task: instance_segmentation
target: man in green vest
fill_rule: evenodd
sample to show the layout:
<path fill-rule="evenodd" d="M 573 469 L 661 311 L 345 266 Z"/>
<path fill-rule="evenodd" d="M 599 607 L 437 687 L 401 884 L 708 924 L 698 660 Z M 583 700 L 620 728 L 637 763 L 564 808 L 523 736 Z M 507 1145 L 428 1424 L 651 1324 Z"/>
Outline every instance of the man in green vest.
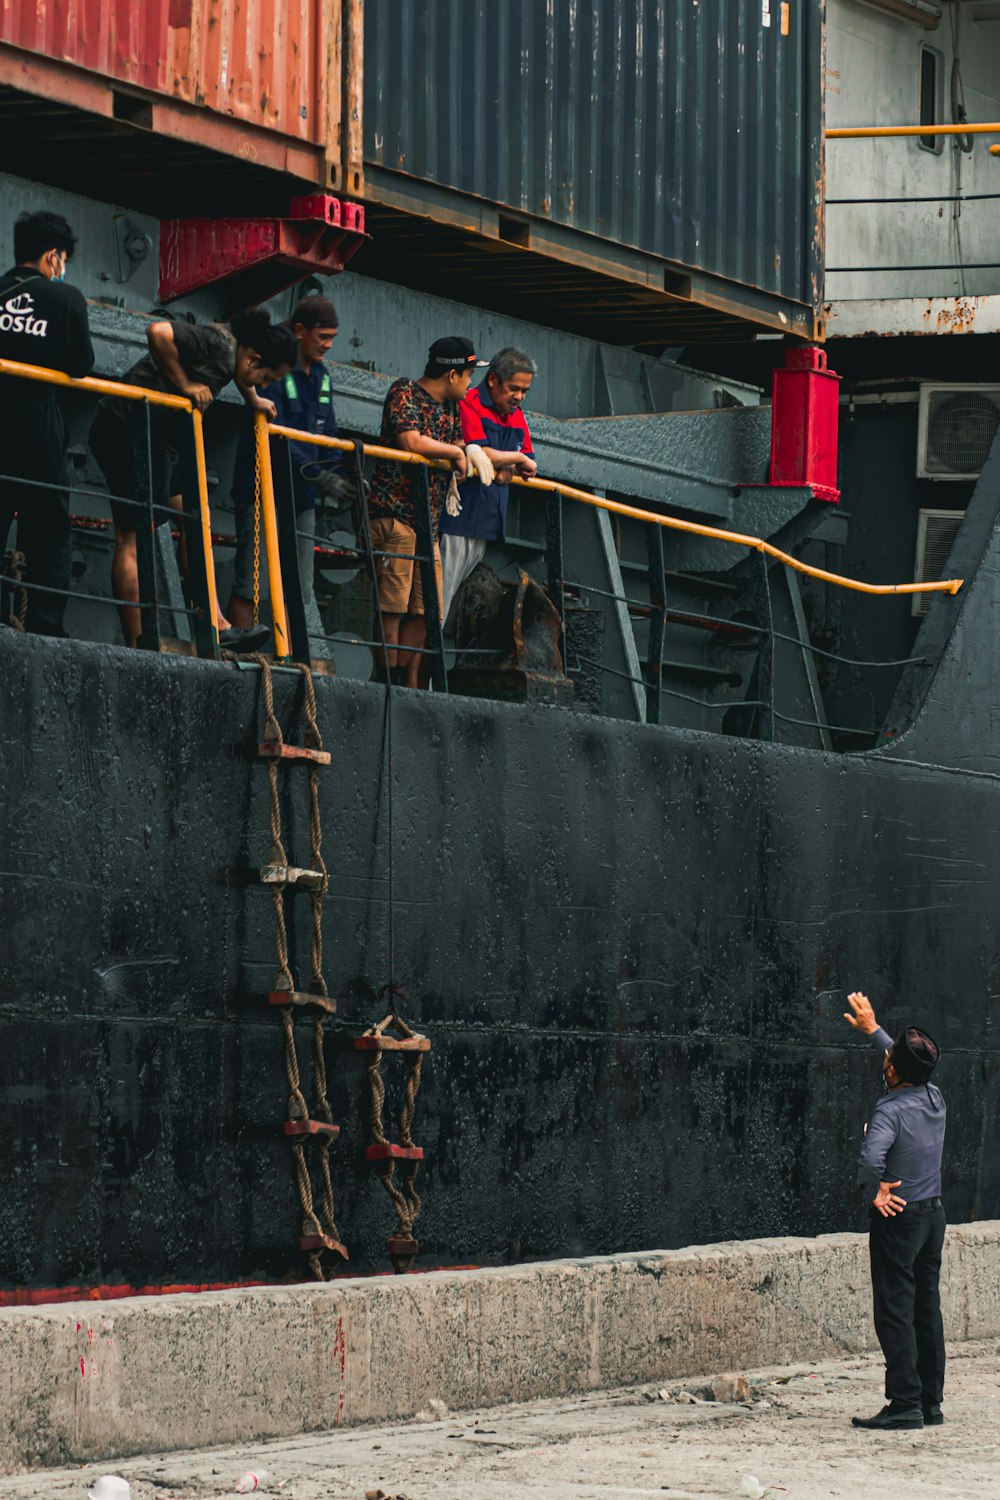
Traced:
<path fill-rule="evenodd" d="M 300 300 L 288 321 L 298 342 L 299 357 L 295 366 L 282 378 L 259 391 L 260 398 L 270 402 L 274 409 L 271 420 L 281 425 L 330 437 L 338 436 L 330 373 L 324 361 L 338 332 L 338 317 L 331 299 L 316 294 Z M 293 441 L 290 446 L 298 537 L 298 564 L 304 602 L 310 603 L 313 593 L 317 494 L 331 495 L 335 507 L 349 505 L 354 489 L 340 467 L 338 451 Z M 233 626 L 248 626 L 253 622 L 255 473 L 252 419 L 242 428 L 236 455 L 232 492 L 235 508 L 237 540 L 232 591 L 226 613 Z M 260 544 L 260 599 L 268 598 L 265 551 L 262 530 Z"/>

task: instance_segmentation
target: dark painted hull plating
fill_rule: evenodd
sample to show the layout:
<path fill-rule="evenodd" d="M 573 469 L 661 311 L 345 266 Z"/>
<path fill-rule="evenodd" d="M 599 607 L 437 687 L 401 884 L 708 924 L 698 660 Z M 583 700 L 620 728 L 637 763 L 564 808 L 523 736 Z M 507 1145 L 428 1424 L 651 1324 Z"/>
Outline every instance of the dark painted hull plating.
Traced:
<path fill-rule="evenodd" d="M 914 1016 L 929 1026 L 947 1051 L 940 1075 L 950 1108 L 946 1190 L 951 1218 L 1000 1217 L 996 1092 L 1000 861 L 997 779 L 878 754 L 849 758 L 537 709 L 401 692 L 395 697 L 396 947 L 412 1020 L 433 1038 L 413 1135 L 426 1148 L 419 1264 L 476 1263 L 861 1227 L 853 1164 L 878 1066 L 841 1019 L 845 990 L 866 986 L 889 1030 Z M 286 1091 L 278 1022 L 262 1001 L 275 973 L 272 904 L 254 874 L 267 855 L 266 772 L 254 757 L 260 721 L 256 672 L 2 634 L 2 899 L 0 1287 L 192 1282 L 303 1274 L 288 1148 L 280 1134 Z M 333 1108 L 343 1133 L 333 1152 L 338 1222 L 356 1270 L 383 1268 L 392 1208 L 361 1158 L 367 1139 L 367 1078 L 350 1038 L 380 1010 L 364 989 L 385 983 L 387 819 L 383 763 L 384 697 L 375 686 L 319 681 L 320 719 L 334 765 L 321 777 L 326 859 L 333 879 L 325 926 L 330 986 L 341 1002 L 327 1048 Z M 290 772 L 291 848 L 306 855 L 305 784 Z M 286 728 L 297 718 L 298 681 L 277 678 Z M 307 957 L 308 899 L 295 898 L 299 963 Z"/>

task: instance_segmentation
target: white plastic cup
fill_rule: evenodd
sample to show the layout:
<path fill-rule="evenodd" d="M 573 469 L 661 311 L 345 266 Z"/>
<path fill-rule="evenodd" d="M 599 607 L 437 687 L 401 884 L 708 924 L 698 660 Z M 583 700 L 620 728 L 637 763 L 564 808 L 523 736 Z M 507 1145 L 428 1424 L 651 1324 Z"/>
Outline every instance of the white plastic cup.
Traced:
<path fill-rule="evenodd" d="M 237 1493 L 242 1494 L 256 1491 L 262 1488 L 269 1476 L 267 1470 L 259 1470 L 255 1471 L 246 1471 L 236 1482 L 235 1489 Z"/>

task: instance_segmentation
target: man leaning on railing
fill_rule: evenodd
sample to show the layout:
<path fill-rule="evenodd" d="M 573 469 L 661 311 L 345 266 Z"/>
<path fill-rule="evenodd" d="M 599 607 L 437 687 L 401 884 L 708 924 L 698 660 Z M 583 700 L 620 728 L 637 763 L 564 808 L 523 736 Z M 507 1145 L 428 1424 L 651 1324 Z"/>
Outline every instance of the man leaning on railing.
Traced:
<path fill-rule="evenodd" d="M 297 344 L 289 328 L 272 324 L 266 310 L 253 310 L 232 315 L 227 324 L 196 325 L 160 317 L 147 327 L 148 353 L 123 375 L 122 383 L 186 397 L 202 413 L 232 379 L 252 408 L 258 404 L 255 389 L 283 377 L 297 357 Z M 136 493 L 127 400 L 110 394 L 102 399 L 90 433 L 91 449 L 108 482 L 115 529 L 115 549 L 112 570 L 115 597 L 123 603 L 120 611 L 126 644 L 136 646 L 141 627 L 136 546 L 136 529 L 140 510 L 134 499 Z M 178 476 L 180 425 L 189 419 L 185 412 L 155 407 L 150 411 L 152 496 L 159 525 L 166 509 L 182 510 Z M 233 629 L 221 613 L 216 620 L 220 645 L 235 652 L 261 649 L 271 633 L 266 626 Z"/>
<path fill-rule="evenodd" d="M 459 405 L 463 439 L 483 452 L 495 471 L 492 479 L 470 472 L 456 494 L 452 490 L 440 519 L 440 544 L 443 584 L 442 623 L 446 624 L 462 585 L 484 557 L 488 542 L 505 538 L 510 481 L 514 477 L 529 479 L 537 472 L 529 429 L 522 408 L 538 366 L 531 356 L 514 347 L 505 347 L 492 357 L 482 384 L 469 390 Z"/>
<path fill-rule="evenodd" d="M 66 431 L 57 387 L 34 380 L 0 376 L 0 557 L 4 551 L 12 521 L 17 517 L 17 550 L 24 555 L 24 581 L 43 587 L 27 589 L 26 629 L 43 635 L 66 636 L 63 620 L 71 576 L 71 533 Z M 47 212 L 20 215 L 14 230 L 15 265 L 0 279 L 0 358 L 60 371 L 75 378 L 88 375 L 95 364 L 86 301 L 78 289 L 64 284 L 67 268 L 76 245 L 76 236 L 64 217 Z"/>
<path fill-rule="evenodd" d="M 298 360 L 282 379 L 258 391 L 259 403 L 271 403 L 270 417 L 280 425 L 333 438 L 338 436 L 331 377 L 325 361 L 338 332 L 338 317 L 332 301 L 324 295 L 310 295 L 298 301 L 287 323 L 297 342 Z M 289 449 L 297 534 L 297 555 L 303 603 L 313 600 L 317 504 L 331 500 L 336 509 L 349 509 L 356 489 L 344 474 L 340 454 L 304 443 L 290 442 Z M 240 433 L 234 465 L 232 496 L 235 506 L 236 542 L 233 585 L 226 612 L 234 627 L 251 627 L 257 602 L 269 596 L 266 557 L 257 549 L 259 565 L 255 579 L 255 519 L 258 488 L 255 480 L 253 415 L 249 411 Z"/>
<path fill-rule="evenodd" d="M 369 506 L 378 591 L 379 630 L 385 642 L 385 650 L 376 653 L 375 678 L 414 688 L 426 684 L 426 667 L 421 671 L 421 652 L 426 640 L 422 578 L 417 546 L 415 480 L 412 468 L 381 459 L 374 466 Z M 381 444 L 426 458 L 447 460 L 460 480 L 465 478 L 468 464 L 458 405 L 468 390 L 473 370 L 486 362 L 477 360 L 472 341 L 458 335 L 437 339 L 430 348 L 424 373 L 418 380 L 400 379 L 392 384 L 385 399 L 381 431 Z M 440 608 L 442 591 L 438 522 L 451 481 L 447 471 L 432 468 L 427 476 L 433 537 L 433 558 Z"/>

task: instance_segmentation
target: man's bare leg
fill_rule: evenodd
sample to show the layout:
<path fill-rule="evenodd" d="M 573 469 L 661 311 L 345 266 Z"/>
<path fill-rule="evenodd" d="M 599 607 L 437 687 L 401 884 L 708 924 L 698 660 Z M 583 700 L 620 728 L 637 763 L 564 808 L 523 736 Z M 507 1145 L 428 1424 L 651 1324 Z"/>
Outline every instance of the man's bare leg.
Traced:
<path fill-rule="evenodd" d="M 119 614 L 126 645 L 130 647 L 136 646 L 141 630 L 141 615 L 137 607 L 139 596 L 135 530 L 122 530 L 116 526 L 112 564 L 112 585 L 115 598 L 119 601 Z"/>
<path fill-rule="evenodd" d="M 252 601 L 246 600 L 235 593 L 231 593 L 227 606 L 226 612 L 232 626 L 241 629 L 245 629 L 253 626 L 253 606 Z"/>
<path fill-rule="evenodd" d="M 410 688 L 420 687 L 420 672 L 424 657 L 416 651 L 404 651 L 403 647 L 423 647 L 426 641 L 426 631 L 424 615 L 406 615 L 401 618 L 398 635 L 400 649 L 397 653 L 398 664 L 403 670 L 403 685 Z"/>
<path fill-rule="evenodd" d="M 396 647 L 400 638 L 400 625 L 404 617 L 400 614 L 380 611 L 381 628 L 379 634 L 381 639 L 384 639 L 386 648 L 384 653 L 381 646 L 375 648 L 374 654 L 375 664 L 375 680 L 389 682 L 392 670 L 397 666 L 398 658 Z"/>
<path fill-rule="evenodd" d="M 171 509 L 179 513 L 177 525 L 179 535 L 178 556 L 178 564 L 182 579 L 185 595 L 190 597 L 186 527 L 183 512 L 183 497 L 179 494 L 170 496 L 168 503 Z M 253 625 L 252 612 L 252 605 L 249 605 L 249 618 L 245 621 L 232 621 L 222 612 L 221 607 L 217 607 L 216 626 L 218 631 L 229 629 L 232 624 L 237 624 L 238 628 L 247 628 Z"/>

